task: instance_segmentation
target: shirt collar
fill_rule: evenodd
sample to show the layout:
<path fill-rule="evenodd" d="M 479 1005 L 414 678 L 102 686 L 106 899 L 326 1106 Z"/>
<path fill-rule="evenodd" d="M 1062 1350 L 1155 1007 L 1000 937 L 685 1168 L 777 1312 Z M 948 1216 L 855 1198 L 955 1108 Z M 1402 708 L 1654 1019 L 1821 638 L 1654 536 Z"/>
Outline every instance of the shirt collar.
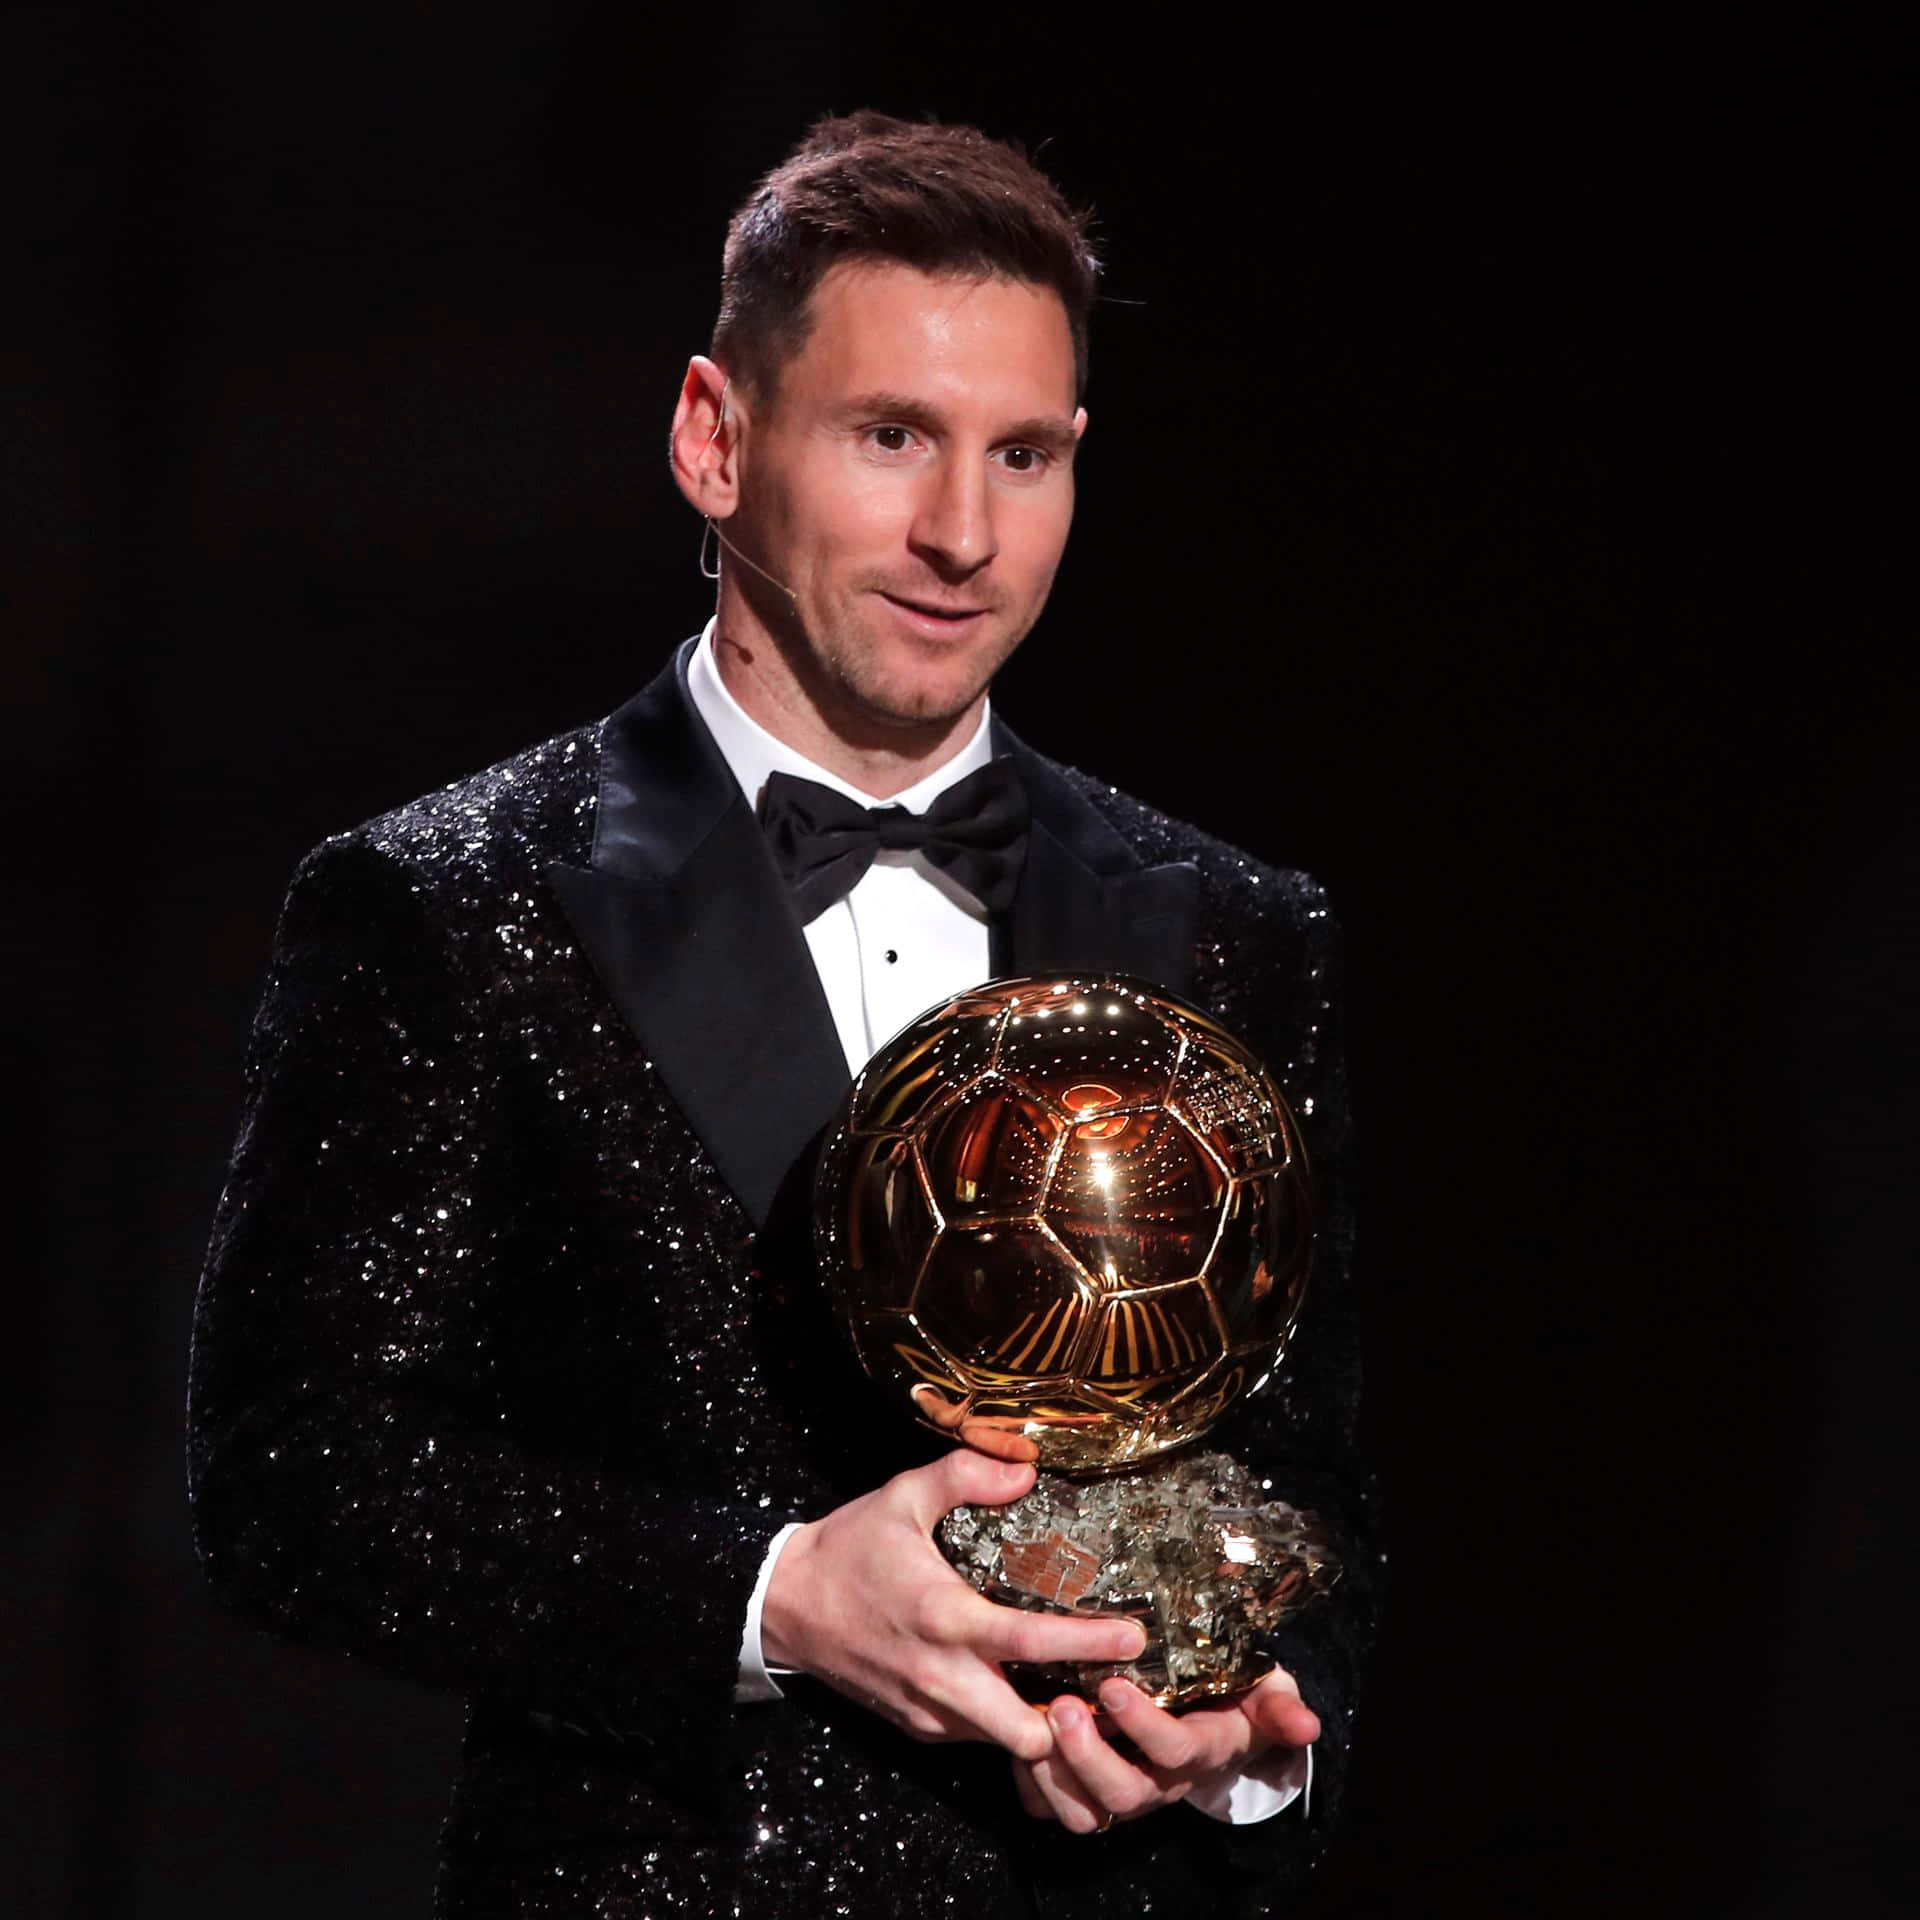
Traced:
<path fill-rule="evenodd" d="M 751 806 L 757 811 L 768 776 L 776 771 L 818 782 L 865 806 L 896 805 L 920 814 L 950 787 L 991 761 L 990 703 L 984 705 L 977 728 L 962 750 L 914 785 L 883 802 L 815 763 L 761 726 L 742 709 L 723 683 L 713 651 L 715 622 L 710 619 L 688 665 L 687 682 L 692 702 Z"/>

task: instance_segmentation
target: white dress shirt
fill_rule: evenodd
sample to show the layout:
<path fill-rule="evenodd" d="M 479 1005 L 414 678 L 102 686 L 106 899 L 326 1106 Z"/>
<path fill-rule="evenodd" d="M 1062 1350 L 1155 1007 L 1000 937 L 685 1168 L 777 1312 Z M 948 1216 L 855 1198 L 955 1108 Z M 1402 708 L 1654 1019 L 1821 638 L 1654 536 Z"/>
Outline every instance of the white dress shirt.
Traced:
<path fill-rule="evenodd" d="M 924 1010 L 990 977 L 989 917 L 981 903 L 918 852 L 882 849 L 854 887 L 803 929 L 852 1075 L 857 1075 L 877 1049 Z M 865 806 L 892 804 L 922 814 L 952 785 L 991 761 L 990 714 L 984 707 L 978 726 L 962 750 L 920 782 L 885 801 L 861 791 L 770 734 L 744 712 L 724 685 L 714 655 L 711 621 L 689 663 L 688 684 L 694 705 L 751 806 L 757 810 L 768 777 L 775 771 L 819 782 Z M 1239 1824 L 1268 1818 L 1310 1792 L 1311 1748 L 1189 1796 L 1189 1804 L 1215 1818 Z M 759 1623 L 775 1562 L 795 1528 L 789 1525 L 772 1540 L 748 1605 L 735 1702 L 771 1701 L 784 1696 L 762 1657 Z"/>

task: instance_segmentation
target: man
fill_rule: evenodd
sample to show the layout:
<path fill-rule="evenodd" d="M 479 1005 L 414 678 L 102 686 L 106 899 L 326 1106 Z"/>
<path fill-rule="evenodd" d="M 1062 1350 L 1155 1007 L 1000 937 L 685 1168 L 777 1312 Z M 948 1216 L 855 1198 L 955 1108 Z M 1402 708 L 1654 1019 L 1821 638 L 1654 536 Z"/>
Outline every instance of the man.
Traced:
<path fill-rule="evenodd" d="M 861 116 L 821 123 L 732 223 L 713 352 L 689 364 L 672 428 L 672 472 L 722 554 L 715 622 L 618 714 L 323 845 L 294 878 L 249 1059 L 250 1097 L 202 1288 L 195 1346 L 192 1461 L 198 1539 L 214 1579 L 274 1624 L 469 1692 L 474 1705 L 441 1879 L 442 1910 L 454 1913 L 1264 1912 L 1318 1858 L 1337 1799 L 1375 1568 L 1351 1449 L 1355 1373 L 1343 1193 L 1345 1093 L 1332 1031 L 1332 929 L 1318 891 L 1034 754 L 988 715 L 988 683 L 1040 614 L 1070 525 L 1094 268 L 1080 223 L 1024 158 L 976 133 Z M 1086 969 L 1142 974 L 1209 1005 L 1275 1065 L 1301 1111 L 1322 1175 L 1322 1251 L 1296 1358 L 1220 1427 L 1219 1439 L 1332 1524 L 1349 1569 L 1338 1599 L 1284 1638 L 1284 1668 L 1235 1705 L 1172 1717 L 1121 1685 L 1101 1727 L 1078 1701 L 1028 1707 L 999 1672 L 1004 1659 L 1124 1660 L 1140 1645 L 1132 1623 L 1053 1619 L 989 1605 L 948 1570 L 929 1534 L 952 1505 L 1017 1498 L 1032 1470 L 937 1446 L 874 1407 L 833 1335 L 806 1255 L 807 1193 L 819 1131 L 871 1048 L 909 1016 L 992 973 Z"/>

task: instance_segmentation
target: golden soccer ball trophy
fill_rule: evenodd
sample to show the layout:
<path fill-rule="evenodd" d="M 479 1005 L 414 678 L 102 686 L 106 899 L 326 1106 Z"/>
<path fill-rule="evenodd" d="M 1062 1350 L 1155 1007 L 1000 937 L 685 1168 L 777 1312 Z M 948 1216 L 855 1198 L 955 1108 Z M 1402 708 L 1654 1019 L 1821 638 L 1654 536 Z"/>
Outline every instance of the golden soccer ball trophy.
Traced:
<path fill-rule="evenodd" d="M 1231 1457 L 1192 1446 L 1234 1401 L 1262 1385 L 1291 1338 L 1307 1282 L 1313 1238 L 1311 1177 L 1295 1118 L 1262 1063 L 1207 1014 L 1160 989 L 1118 976 L 1001 979 L 958 996 L 909 1024 L 861 1071 L 825 1141 L 816 1191 L 816 1246 L 835 1308 L 865 1370 L 927 1425 L 995 1456 L 1038 1464 L 1036 1488 L 1012 1506 L 958 1508 L 938 1531 L 947 1558 L 989 1598 L 1030 1608 L 1134 1614 L 1149 1634 L 1146 1652 L 1130 1666 L 1009 1670 L 1039 1695 L 1068 1686 L 1095 1700 L 1099 1681 L 1117 1671 L 1167 1707 L 1232 1696 L 1272 1667 L 1259 1639 L 1339 1575 L 1313 1517 L 1275 1500 Z"/>

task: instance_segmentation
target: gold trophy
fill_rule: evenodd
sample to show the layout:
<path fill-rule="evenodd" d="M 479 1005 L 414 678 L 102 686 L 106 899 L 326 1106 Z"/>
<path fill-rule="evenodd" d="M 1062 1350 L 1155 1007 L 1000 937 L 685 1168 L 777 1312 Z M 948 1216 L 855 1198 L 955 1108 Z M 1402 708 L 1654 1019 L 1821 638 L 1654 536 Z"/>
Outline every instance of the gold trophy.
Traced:
<path fill-rule="evenodd" d="M 1297 1322 L 1312 1253 L 1311 1180 L 1295 1119 L 1261 1062 L 1208 1015 L 1162 990 L 1124 977 L 1002 979 L 960 995 L 908 1024 L 860 1073 L 827 1136 L 816 1189 L 816 1246 L 836 1311 L 867 1373 L 935 1429 L 999 1458 L 1037 1463 L 1036 1488 L 1009 1507 L 962 1507 L 943 1520 L 937 1537 L 950 1562 L 990 1599 L 1037 1610 L 1131 1614 L 1147 1629 L 1147 1650 L 1130 1666 L 1008 1668 L 1010 1680 L 1038 1699 L 1068 1688 L 1096 1701 L 1099 1681 L 1117 1672 L 1167 1708 L 1232 1697 L 1273 1667 L 1260 1639 L 1339 1576 L 1315 1518 L 1276 1500 L 1235 1460 L 1194 1446 L 1232 1402 L 1265 1384 Z"/>

